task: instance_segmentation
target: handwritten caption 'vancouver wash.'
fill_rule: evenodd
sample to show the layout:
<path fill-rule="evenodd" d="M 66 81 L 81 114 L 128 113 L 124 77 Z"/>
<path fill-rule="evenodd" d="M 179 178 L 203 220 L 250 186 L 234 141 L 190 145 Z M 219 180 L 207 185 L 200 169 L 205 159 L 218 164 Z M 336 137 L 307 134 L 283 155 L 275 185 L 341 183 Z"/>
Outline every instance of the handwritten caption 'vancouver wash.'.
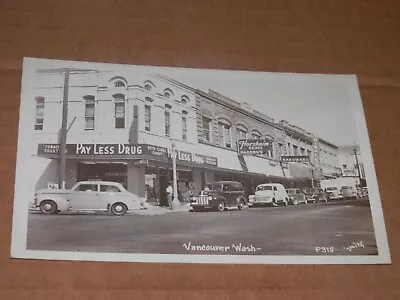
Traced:
<path fill-rule="evenodd" d="M 240 253 L 252 253 L 257 252 L 261 250 L 261 248 L 253 246 L 254 245 L 246 245 L 241 243 L 237 244 L 227 245 L 213 245 L 197 244 L 193 244 L 189 242 L 182 245 L 184 249 L 188 251 L 209 252 L 227 252 L 232 251 Z"/>

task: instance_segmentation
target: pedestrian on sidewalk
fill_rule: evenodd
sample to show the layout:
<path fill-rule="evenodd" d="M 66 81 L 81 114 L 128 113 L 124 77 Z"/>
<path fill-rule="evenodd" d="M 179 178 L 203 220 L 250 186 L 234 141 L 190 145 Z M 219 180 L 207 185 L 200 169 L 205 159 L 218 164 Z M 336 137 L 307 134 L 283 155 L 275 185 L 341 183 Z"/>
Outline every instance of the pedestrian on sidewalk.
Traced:
<path fill-rule="evenodd" d="M 166 187 L 167 201 L 168 199 L 169 208 L 172 210 L 173 193 L 173 191 L 172 182 L 169 182 L 169 184 L 167 188 Z"/>

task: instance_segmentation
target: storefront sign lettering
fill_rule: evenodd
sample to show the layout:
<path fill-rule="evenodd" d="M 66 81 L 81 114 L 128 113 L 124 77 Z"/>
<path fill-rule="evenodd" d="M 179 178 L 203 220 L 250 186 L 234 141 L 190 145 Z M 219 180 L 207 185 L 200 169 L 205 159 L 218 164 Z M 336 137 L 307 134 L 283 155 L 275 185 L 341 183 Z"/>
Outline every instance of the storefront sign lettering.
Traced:
<path fill-rule="evenodd" d="M 181 151 L 176 151 L 176 153 L 175 154 L 178 162 L 181 161 L 196 164 L 204 165 L 217 166 L 217 158 L 215 157 L 211 157 L 192 153 Z"/>
<path fill-rule="evenodd" d="M 69 150 L 68 148 L 75 148 L 75 151 L 72 153 L 79 155 L 141 155 L 143 151 L 142 150 L 142 145 L 114 144 L 107 145 L 99 144 L 77 144 L 76 147 L 71 146 L 66 148 Z M 69 151 L 66 153 L 70 153 Z"/>
<path fill-rule="evenodd" d="M 112 156 L 117 157 L 122 156 L 126 157 L 127 156 L 141 157 L 146 158 L 153 157 L 167 161 L 171 158 L 171 154 L 167 148 L 144 144 L 67 144 L 66 147 L 67 151 L 67 155 L 88 156 Z M 182 151 L 176 151 L 177 161 L 186 162 L 192 164 L 201 165 L 218 166 L 217 159 L 216 157 L 211 157 L 193 153 Z M 47 155 L 52 157 L 55 155 L 59 155 L 60 151 L 60 144 L 38 144 L 38 155 Z"/>
<path fill-rule="evenodd" d="M 239 154 L 244 155 L 259 155 L 266 154 L 268 151 L 273 149 L 272 142 L 271 140 L 265 139 L 247 139 L 243 140 L 238 140 L 238 150 Z"/>
<path fill-rule="evenodd" d="M 284 162 L 309 162 L 309 157 L 307 156 L 281 156 L 281 161 Z"/>

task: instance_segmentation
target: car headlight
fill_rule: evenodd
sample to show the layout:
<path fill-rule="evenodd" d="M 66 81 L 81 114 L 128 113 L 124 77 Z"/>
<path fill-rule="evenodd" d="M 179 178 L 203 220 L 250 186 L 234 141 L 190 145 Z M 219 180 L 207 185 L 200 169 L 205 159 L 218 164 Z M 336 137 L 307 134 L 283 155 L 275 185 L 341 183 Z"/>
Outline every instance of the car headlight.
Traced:
<path fill-rule="evenodd" d="M 210 201 L 214 198 L 212 196 L 208 196 L 207 200 L 208 199 Z"/>

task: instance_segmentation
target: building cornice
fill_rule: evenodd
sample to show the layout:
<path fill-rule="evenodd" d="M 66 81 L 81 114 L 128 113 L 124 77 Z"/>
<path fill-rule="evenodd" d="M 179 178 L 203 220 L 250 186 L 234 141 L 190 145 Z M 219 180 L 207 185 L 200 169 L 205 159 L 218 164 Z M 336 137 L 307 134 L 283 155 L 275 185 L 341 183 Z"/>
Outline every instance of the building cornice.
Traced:
<path fill-rule="evenodd" d="M 282 127 L 278 126 L 278 124 L 264 119 L 255 115 L 248 111 L 225 102 L 223 100 L 217 99 L 214 97 L 199 89 L 196 89 L 196 94 L 221 105 L 229 109 L 237 112 L 264 124 L 268 125 L 276 129 L 281 130 L 283 131 Z"/>

